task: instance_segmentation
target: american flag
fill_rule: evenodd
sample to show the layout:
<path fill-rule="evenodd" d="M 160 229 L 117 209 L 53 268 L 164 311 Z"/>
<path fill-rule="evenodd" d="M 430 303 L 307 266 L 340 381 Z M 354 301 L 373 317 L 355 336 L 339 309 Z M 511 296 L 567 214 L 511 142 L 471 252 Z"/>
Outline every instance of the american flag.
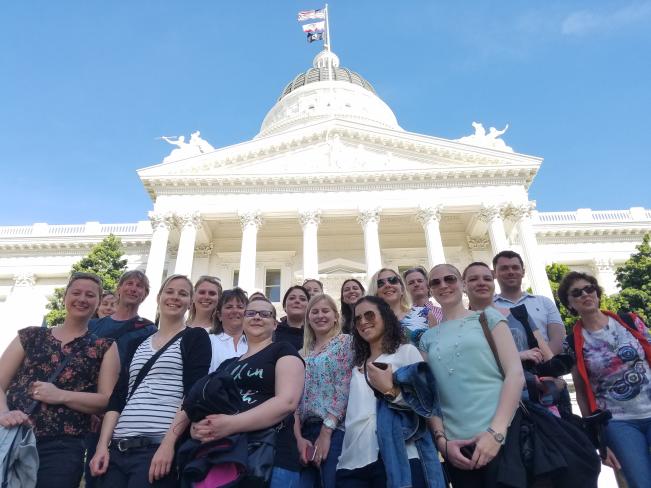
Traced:
<path fill-rule="evenodd" d="M 299 22 L 312 19 L 325 19 L 325 9 L 319 9 L 317 10 L 310 10 L 300 11 L 298 14 L 297 19 Z"/>

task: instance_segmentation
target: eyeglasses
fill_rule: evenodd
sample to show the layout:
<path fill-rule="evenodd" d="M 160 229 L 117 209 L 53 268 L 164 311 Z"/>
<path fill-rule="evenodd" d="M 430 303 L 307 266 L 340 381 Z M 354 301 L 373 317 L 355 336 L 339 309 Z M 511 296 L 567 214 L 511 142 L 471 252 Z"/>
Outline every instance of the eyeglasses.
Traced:
<path fill-rule="evenodd" d="M 572 297 L 577 298 L 579 298 L 584 292 L 588 295 L 596 291 L 597 287 L 594 285 L 590 284 L 582 288 L 578 288 L 572 289 L 569 293 Z"/>
<path fill-rule="evenodd" d="M 388 284 L 395 285 L 399 284 L 400 280 L 397 276 L 389 276 L 391 277 L 381 279 L 377 279 L 376 283 L 377 285 L 378 290 L 379 289 L 383 287 L 388 283 Z"/>
<path fill-rule="evenodd" d="M 244 316 L 250 318 L 252 318 L 258 315 L 262 318 L 272 318 L 274 314 L 273 311 L 267 310 L 257 310 L 249 309 L 244 312 Z"/>
<path fill-rule="evenodd" d="M 360 315 L 354 316 L 353 323 L 356 328 L 362 322 L 362 318 L 367 322 L 375 323 L 376 319 L 376 314 L 373 310 L 369 310 Z"/>
<path fill-rule="evenodd" d="M 441 286 L 443 282 L 448 285 L 451 285 L 457 283 L 458 279 L 459 278 L 455 275 L 447 275 L 442 278 L 443 279 L 435 278 L 431 279 L 429 282 L 429 287 L 432 288 L 436 288 Z"/>

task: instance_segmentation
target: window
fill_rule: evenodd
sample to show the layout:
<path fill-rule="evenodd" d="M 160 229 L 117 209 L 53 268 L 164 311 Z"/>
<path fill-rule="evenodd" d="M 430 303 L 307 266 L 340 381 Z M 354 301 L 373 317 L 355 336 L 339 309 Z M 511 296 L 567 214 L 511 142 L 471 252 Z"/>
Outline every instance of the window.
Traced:
<path fill-rule="evenodd" d="M 239 270 L 234 270 L 233 275 L 233 288 L 238 286 L 239 280 Z"/>
<path fill-rule="evenodd" d="M 268 299 L 272 302 L 280 302 L 281 274 L 280 270 L 276 269 L 267 269 L 265 276 L 265 294 Z"/>

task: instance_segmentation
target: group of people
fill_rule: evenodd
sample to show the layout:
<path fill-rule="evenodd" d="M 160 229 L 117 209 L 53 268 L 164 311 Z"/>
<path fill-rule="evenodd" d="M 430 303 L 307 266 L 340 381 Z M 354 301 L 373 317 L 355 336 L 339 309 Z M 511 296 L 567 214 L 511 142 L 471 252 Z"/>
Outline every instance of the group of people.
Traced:
<path fill-rule="evenodd" d="M 579 319 L 568 337 L 554 301 L 521 290 L 525 269 L 518 253 L 502 250 L 490 264 L 474 261 L 461 272 L 450 263 L 404 270 L 379 269 L 365 285 L 353 277 L 342 284 L 339 305 L 314 278 L 288 289 L 281 300 L 285 316 L 278 320 L 275 306 L 260 291 L 249 295 L 239 288 L 223 290 L 219 278 L 204 275 L 193 284 L 185 275 L 168 275 L 158 292 L 156 323 L 138 316 L 138 308 L 150 291 L 147 277 L 138 270 L 125 272 L 113 294 L 104 291 L 96 275 L 74 272 L 64 294 L 66 317 L 62 325 L 50 328 L 32 327 L 20 330 L 0 359 L 0 426 L 32 425 L 39 459 L 36 487 L 77 488 L 85 469 L 86 487 L 187 487 L 246 486 L 248 466 L 234 452 L 246 433 L 249 458 L 263 458 L 255 435 L 272 428 L 273 448 L 257 481 L 273 488 L 314 487 L 427 487 L 596 486 L 600 459 L 573 422 L 567 387 L 559 376 L 572 371 L 580 411 L 585 418 L 603 409 L 613 417 L 602 429 L 607 447 L 603 462 L 622 471 L 630 488 L 649 486 L 651 475 L 651 337 L 644 323 L 634 314 L 615 314 L 599 310 L 601 291 L 595 278 L 584 273 L 570 272 L 558 288 L 559 299 Z M 527 458 L 524 431 L 528 421 L 566 444 L 553 446 L 556 455 L 540 451 L 540 431 L 535 434 L 533 461 Z M 227 403 L 229 384 L 236 390 L 237 409 L 216 407 Z M 179 450 L 192 453 L 190 461 L 180 461 Z M 221 380 L 224 388 L 210 389 L 212 378 Z M 197 397 L 202 408 L 213 406 L 197 418 Z"/>

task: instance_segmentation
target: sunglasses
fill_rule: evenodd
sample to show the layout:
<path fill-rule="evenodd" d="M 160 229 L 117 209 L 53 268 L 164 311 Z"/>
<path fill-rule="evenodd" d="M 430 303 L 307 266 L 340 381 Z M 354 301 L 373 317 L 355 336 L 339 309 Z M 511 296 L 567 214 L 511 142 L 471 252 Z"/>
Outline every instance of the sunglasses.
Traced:
<path fill-rule="evenodd" d="M 272 318 L 273 316 L 273 311 L 267 310 L 253 310 L 251 309 L 244 312 L 244 316 L 247 317 L 252 318 L 258 315 L 262 318 Z"/>
<path fill-rule="evenodd" d="M 451 285 L 457 283 L 458 279 L 459 278 L 455 275 L 447 275 L 442 278 L 443 279 L 435 278 L 431 279 L 429 282 L 429 287 L 432 288 L 436 288 L 441 286 L 443 282 L 448 285 Z"/>
<path fill-rule="evenodd" d="M 588 295 L 591 294 L 597 290 L 597 286 L 591 284 L 582 288 L 578 288 L 572 289 L 569 293 L 572 297 L 577 298 L 579 298 L 584 292 Z"/>
<path fill-rule="evenodd" d="M 362 318 L 367 322 L 374 323 L 376 320 L 376 314 L 373 310 L 369 310 L 360 315 L 354 316 L 353 323 L 356 328 L 362 322 Z"/>
<path fill-rule="evenodd" d="M 400 280 L 397 276 L 390 276 L 390 277 L 383 279 L 385 278 L 376 280 L 377 288 L 379 289 L 383 287 L 388 283 L 388 284 L 395 285 L 399 284 Z"/>

